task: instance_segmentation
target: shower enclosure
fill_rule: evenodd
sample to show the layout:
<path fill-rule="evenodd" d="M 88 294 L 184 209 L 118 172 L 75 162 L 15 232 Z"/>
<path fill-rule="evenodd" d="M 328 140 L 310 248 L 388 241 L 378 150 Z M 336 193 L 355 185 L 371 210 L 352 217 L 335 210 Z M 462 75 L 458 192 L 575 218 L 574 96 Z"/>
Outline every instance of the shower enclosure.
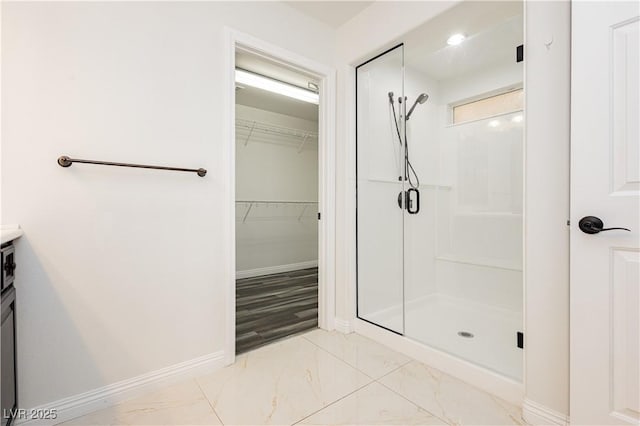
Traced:
<path fill-rule="evenodd" d="M 454 7 L 428 24 L 407 34 L 398 45 L 356 67 L 357 114 L 357 314 L 359 318 L 519 381 L 522 377 L 522 295 L 523 105 L 522 74 L 522 7 L 520 2 L 495 3 L 491 17 L 480 6 L 466 3 Z M 458 35 L 462 22 L 470 27 Z M 480 14 L 483 25 L 471 22 Z"/>

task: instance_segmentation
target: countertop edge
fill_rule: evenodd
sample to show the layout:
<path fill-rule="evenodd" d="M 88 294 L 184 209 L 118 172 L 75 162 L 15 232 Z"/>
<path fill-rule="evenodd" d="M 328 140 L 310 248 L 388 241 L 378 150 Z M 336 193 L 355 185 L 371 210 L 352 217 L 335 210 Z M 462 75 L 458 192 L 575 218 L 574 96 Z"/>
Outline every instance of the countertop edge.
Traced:
<path fill-rule="evenodd" d="M 4 244 L 14 240 L 21 237 L 24 233 L 22 229 L 17 225 L 0 225 L 0 244 Z"/>

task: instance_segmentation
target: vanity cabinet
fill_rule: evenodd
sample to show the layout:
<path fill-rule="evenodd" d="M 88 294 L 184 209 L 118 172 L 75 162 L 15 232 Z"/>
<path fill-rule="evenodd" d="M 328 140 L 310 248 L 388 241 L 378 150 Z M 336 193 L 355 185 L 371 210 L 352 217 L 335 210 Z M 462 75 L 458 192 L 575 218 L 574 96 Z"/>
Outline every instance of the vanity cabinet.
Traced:
<path fill-rule="evenodd" d="M 0 366 L 1 410 L 2 426 L 10 426 L 13 422 L 13 417 L 17 408 L 16 369 L 15 342 L 16 328 L 15 315 L 16 293 L 14 285 L 14 273 L 16 268 L 14 247 L 10 242 L 0 248 L 2 256 L 2 279 L 0 287 L 1 321 L 0 335 L 1 343 Z"/>

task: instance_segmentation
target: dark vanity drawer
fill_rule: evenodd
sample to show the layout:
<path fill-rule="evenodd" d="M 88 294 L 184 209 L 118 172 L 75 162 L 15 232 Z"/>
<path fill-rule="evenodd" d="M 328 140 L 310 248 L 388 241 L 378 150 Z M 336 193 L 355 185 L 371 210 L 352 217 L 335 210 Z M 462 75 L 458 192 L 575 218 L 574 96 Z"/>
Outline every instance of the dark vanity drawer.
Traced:
<path fill-rule="evenodd" d="M 16 267 L 15 258 L 15 251 L 14 246 L 10 244 L 0 249 L 1 253 L 1 263 L 2 267 L 1 280 L 1 284 L 0 288 L 2 292 L 9 287 L 13 283 L 14 279 L 15 271 Z"/>

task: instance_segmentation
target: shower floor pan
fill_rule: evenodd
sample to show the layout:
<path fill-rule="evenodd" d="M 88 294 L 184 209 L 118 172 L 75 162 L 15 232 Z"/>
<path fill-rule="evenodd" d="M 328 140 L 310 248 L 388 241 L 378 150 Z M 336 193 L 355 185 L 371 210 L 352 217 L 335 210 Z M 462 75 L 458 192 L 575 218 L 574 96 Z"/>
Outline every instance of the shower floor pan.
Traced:
<path fill-rule="evenodd" d="M 405 330 L 404 336 L 430 346 L 494 371 L 517 381 L 522 381 L 523 349 L 517 348 L 517 332 L 522 331 L 522 313 L 516 312 L 441 294 L 433 294 L 406 303 Z M 388 310 L 377 319 L 375 314 L 368 318 L 374 322 L 384 316 L 384 323 L 401 323 L 400 309 L 393 309 L 393 314 Z"/>

